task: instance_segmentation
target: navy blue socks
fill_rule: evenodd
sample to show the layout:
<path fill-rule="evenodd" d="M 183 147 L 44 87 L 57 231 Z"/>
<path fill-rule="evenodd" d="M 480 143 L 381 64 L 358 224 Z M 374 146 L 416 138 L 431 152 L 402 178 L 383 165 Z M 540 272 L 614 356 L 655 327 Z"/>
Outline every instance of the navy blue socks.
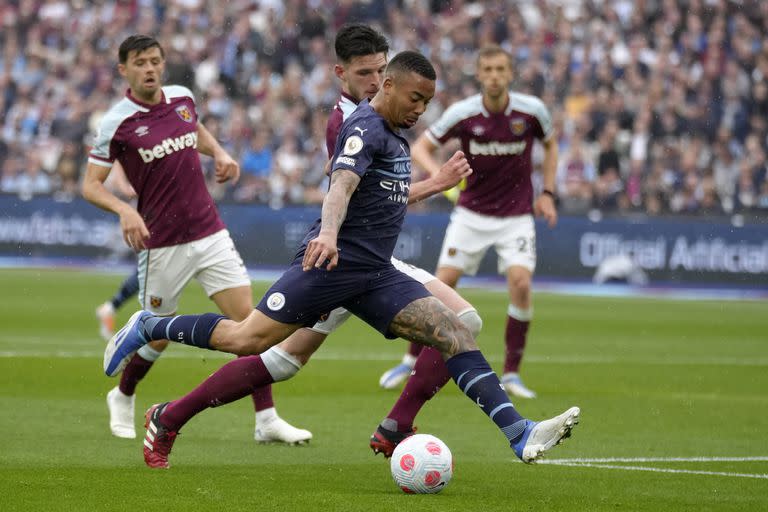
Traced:
<path fill-rule="evenodd" d="M 526 425 L 526 421 L 516 410 L 503 389 L 501 383 L 480 351 L 476 350 L 457 354 L 446 361 L 446 365 L 453 379 L 462 392 L 480 407 L 500 429 L 511 443 L 516 442 L 522 435 Z"/>
<path fill-rule="evenodd" d="M 223 315 L 212 313 L 206 313 L 201 315 L 183 315 L 172 317 L 151 317 L 144 321 L 145 333 L 150 341 L 166 339 L 170 341 L 203 348 L 210 348 L 209 343 L 212 332 L 221 319 L 228 318 Z"/>

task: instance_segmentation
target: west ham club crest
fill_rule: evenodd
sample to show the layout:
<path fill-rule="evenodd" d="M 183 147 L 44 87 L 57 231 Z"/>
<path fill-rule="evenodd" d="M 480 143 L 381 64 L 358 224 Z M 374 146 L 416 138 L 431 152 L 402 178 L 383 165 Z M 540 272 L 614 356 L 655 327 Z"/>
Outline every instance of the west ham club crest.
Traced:
<path fill-rule="evenodd" d="M 192 123 L 193 119 L 192 113 L 189 108 L 185 104 L 175 108 L 176 112 L 182 120 L 188 123 Z"/>
<path fill-rule="evenodd" d="M 527 123 L 525 119 L 521 117 L 517 117 L 510 120 L 510 128 L 514 136 L 520 136 L 524 134 L 527 129 Z"/>

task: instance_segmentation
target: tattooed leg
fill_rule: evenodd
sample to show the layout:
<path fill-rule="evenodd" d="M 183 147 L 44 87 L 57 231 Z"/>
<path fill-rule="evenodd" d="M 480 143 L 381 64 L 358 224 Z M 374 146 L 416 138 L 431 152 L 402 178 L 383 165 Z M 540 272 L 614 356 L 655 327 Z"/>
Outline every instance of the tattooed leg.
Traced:
<path fill-rule="evenodd" d="M 401 310 L 395 317 L 390 325 L 390 330 L 395 334 L 407 340 L 424 345 L 431 346 L 440 351 L 445 360 L 459 353 L 478 349 L 469 331 L 463 324 L 455 313 L 435 297 L 427 297 L 413 301 Z"/>

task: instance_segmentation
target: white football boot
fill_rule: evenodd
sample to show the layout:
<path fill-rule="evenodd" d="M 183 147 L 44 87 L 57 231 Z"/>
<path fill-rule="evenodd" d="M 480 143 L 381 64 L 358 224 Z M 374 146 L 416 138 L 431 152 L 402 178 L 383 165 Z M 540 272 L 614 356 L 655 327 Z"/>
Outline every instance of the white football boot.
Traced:
<path fill-rule="evenodd" d="M 256 424 L 254 438 L 258 443 L 284 443 L 292 445 L 306 444 L 313 438 L 312 433 L 308 430 L 296 428 L 278 416 L 273 407 L 272 410 L 260 411 L 256 413 Z"/>
<path fill-rule="evenodd" d="M 549 450 L 571 435 L 571 431 L 579 421 L 580 409 L 576 407 L 572 407 L 563 413 L 553 418 L 537 422 L 528 420 L 523 434 L 520 440 L 512 446 L 517 456 L 524 462 L 529 464 L 534 463 Z"/>
<path fill-rule="evenodd" d="M 108 392 L 107 397 L 107 403 L 110 415 L 110 428 L 113 435 L 117 437 L 131 439 L 136 438 L 136 434 L 134 420 L 135 394 L 131 396 L 124 395 L 117 386 Z"/>

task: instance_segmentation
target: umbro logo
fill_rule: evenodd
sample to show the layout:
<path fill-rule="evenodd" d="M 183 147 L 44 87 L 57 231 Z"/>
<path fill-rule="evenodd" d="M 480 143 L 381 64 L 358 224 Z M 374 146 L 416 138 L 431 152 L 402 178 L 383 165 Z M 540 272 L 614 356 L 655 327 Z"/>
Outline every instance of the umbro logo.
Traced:
<path fill-rule="evenodd" d="M 142 125 L 135 130 L 135 134 L 140 137 L 149 134 L 149 127 L 145 125 Z"/>

